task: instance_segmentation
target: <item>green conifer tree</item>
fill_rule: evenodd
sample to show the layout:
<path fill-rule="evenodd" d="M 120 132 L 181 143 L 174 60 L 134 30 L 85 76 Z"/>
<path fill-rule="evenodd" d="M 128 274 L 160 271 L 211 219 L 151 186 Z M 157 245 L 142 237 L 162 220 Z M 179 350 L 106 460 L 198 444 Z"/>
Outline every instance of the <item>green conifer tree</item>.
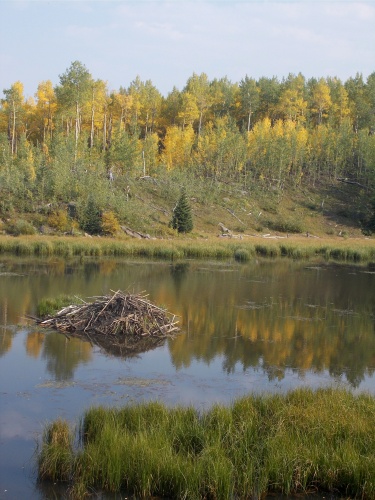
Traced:
<path fill-rule="evenodd" d="M 193 227 L 193 222 L 191 210 L 189 203 L 187 198 L 185 189 L 183 188 L 179 199 L 173 211 L 173 217 L 170 225 L 180 233 L 187 233 L 192 231 Z"/>
<path fill-rule="evenodd" d="M 81 226 L 83 230 L 90 234 L 100 234 L 102 231 L 102 225 L 101 212 L 99 207 L 93 198 L 90 196 L 85 207 L 82 219 Z"/>

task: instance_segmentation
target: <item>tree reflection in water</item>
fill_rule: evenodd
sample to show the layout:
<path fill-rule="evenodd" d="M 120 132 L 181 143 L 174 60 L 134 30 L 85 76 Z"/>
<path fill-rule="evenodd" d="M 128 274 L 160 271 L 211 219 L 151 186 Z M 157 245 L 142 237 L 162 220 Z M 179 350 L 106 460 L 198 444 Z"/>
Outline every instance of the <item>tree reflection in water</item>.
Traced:
<path fill-rule="evenodd" d="M 312 266 L 302 262 L 257 260 L 243 265 L 215 262 L 171 262 L 126 261 L 103 259 L 95 261 L 49 262 L 41 261 L 26 265 L 15 261 L 8 267 L 17 272 L 22 271 L 16 279 L 4 275 L 0 283 L 0 356 L 10 350 L 16 329 L 12 325 L 19 324 L 24 315 L 35 312 L 36 303 L 43 297 L 52 297 L 64 293 L 90 297 L 118 289 L 148 292 L 151 301 L 180 316 L 180 323 L 184 333 L 167 342 L 171 361 L 176 370 L 191 366 L 193 361 L 210 365 L 217 357 L 221 361 L 223 371 L 228 374 L 251 369 L 265 373 L 270 381 L 282 379 L 289 369 L 302 376 L 308 372 L 320 374 L 327 373 L 334 379 L 345 378 L 354 387 L 358 387 L 365 376 L 373 374 L 375 366 L 374 312 L 375 308 L 375 276 L 362 267 L 319 265 Z M 35 357 L 42 356 L 47 362 L 47 370 L 58 380 L 70 380 L 79 363 L 88 363 L 92 357 L 92 345 L 77 339 L 68 340 L 60 333 L 45 334 L 37 331 L 29 331 L 25 345 L 27 355 Z"/>

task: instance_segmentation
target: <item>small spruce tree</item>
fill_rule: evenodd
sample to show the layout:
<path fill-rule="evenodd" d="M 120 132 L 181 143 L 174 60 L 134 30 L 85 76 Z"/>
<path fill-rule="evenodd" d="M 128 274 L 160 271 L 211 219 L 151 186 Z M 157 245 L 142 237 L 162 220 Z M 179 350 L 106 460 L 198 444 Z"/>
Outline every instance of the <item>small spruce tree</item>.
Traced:
<path fill-rule="evenodd" d="M 85 207 L 81 223 L 81 228 L 89 234 L 100 234 L 102 231 L 102 225 L 101 212 L 99 207 L 93 198 L 90 196 Z"/>
<path fill-rule="evenodd" d="M 193 222 L 191 210 L 189 203 L 187 198 L 185 189 L 183 188 L 179 199 L 173 211 L 173 216 L 171 222 L 172 229 L 176 229 L 180 233 L 187 233 L 192 231 L 193 227 Z"/>

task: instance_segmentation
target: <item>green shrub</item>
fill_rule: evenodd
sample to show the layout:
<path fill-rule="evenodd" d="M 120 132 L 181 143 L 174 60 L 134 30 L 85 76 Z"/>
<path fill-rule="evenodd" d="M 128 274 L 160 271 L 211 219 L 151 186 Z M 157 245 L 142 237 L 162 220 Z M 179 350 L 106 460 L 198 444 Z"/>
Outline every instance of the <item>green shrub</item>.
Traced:
<path fill-rule="evenodd" d="M 304 232 L 304 228 L 300 222 L 296 220 L 280 218 L 273 221 L 269 220 L 266 224 L 269 228 L 275 231 L 278 231 L 286 233 L 300 233 Z"/>
<path fill-rule="evenodd" d="M 23 219 L 19 219 L 17 220 L 8 222 L 6 226 L 6 232 L 10 234 L 15 236 L 24 235 L 32 235 L 36 233 L 36 229 L 35 228 L 32 224 L 27 221 Z"/>

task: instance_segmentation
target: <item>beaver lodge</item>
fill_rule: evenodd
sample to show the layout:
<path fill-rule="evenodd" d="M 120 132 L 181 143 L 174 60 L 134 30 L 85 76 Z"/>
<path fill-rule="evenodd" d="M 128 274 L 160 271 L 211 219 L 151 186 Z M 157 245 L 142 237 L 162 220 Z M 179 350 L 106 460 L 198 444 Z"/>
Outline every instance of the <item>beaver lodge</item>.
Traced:
<path fill-rule="evenodd" d="M 147 299 L 147 295 L 137 294 L 126 294 L 119 290 L 108 296 L 93 297 L 94 302 L 86 302 L 82 300 L 82 304 L 73 304 L 63 308 L 55 314 L 44 319 L 37 319 L 37 323 L 41 326 L 51 328 L 62 332 L 67 336 L 71 335 L 85 338 L 91 342 L 115 354 L 126 354 L 144 351 L 148 350 L 159 345 L 168 337 L 173 337 L 179 329 L 177 325 L 176 316 L 153 304 Z"/>

